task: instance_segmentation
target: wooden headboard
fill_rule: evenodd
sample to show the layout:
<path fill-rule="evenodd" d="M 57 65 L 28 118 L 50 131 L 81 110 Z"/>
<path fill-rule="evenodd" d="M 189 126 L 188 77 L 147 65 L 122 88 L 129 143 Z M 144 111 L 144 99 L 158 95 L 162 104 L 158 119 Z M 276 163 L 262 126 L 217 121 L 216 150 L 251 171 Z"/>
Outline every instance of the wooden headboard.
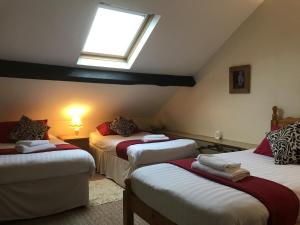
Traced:
<path fill-rule="evenodd" d="M 295 121 L 300 121 L 300 118 L 291 117 L 281 118 L 280 118 L 278 110 L 278 108 L 277 106 L 273 106 L 272 110 L 273 110 L 272 118 L 271 123 L 271 128 L 274 127 L 284 127 L 288 125 L 297 122 Z"/>

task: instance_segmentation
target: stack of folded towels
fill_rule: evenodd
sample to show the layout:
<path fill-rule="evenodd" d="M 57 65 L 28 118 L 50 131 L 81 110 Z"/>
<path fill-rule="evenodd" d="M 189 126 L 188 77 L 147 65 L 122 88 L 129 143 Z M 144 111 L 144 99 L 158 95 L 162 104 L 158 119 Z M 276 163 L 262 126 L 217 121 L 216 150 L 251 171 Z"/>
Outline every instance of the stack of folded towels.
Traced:
<path fill-rule="evenodd" d="M 192 163 L 192 168 L 206 172 L 232 181 L 235 182 L 239 181 L 249 176 L 250 176 L 250 172 L 248 170 L 241 168 L 241 163 L 234 162 L 226 160 L 216 155 L 212 154 L 199 154 L 196 161 Z"/>
<path fill-rule="evenodd" d="M 56 145 L 53 144 L 48 141 L 50 140 L 24 140 L 16 142 L 16 146 L 15 147 L 18 152 L 23 153 L 29 153 L 43 151 L 47 150 L 56 149 Z"/>
<path fill-rule="evenodd" d="M 152 135 L 145 135 L 143 138 L 143 140 L 144 142 L 157 141 L 169 140 L 169 137 L 165 136 L 167 135 L 161 134 L 154 134 Z"/>

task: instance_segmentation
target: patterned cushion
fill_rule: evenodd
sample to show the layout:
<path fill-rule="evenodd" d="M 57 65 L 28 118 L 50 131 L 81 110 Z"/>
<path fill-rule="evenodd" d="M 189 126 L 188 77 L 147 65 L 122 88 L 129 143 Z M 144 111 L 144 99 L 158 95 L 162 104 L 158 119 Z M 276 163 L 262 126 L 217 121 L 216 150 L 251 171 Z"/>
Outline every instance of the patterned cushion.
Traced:
<path fill-rule="evenodd" d="M 285 127 L 276 131 L 272 131 L 266 135 L 269 142 L 274 156 L 275 164 L 285 165 L 286 164 L 291 164 L 300 163 L 300 123 L 298 122 Z"/>
<path fill-rule="evenodd" d="M 126 120 L 128 119 L 121 117 L 119 117 L 117 118 L 111 122 L 110 127 L 111 130 L 120 135 L 123 136 L 127 137 L 132 135 L 137 129 L 137 125 L 131 120 Z"/>
<path fill-rule="evenodd" d="M 18 125 L 14 128 L 10 134 L 10 138 L 15 141 L 24 140 L 39 140 L 43 139 L 44 135 L 46 134 L 49 129 L 50 128 L 46 125 L 38 121 L 34 121 L 25 116 L 22 116 L 20 120 Z"/>
<path fill-rule="evenodd" d="M 256 149 L 254 152 L 254 153 L 263 155 L 271 157 L 273 157 L 273 153 L 272 152 L 271 147 L 267 138 L 266 136 L 261 143 Z M 271 131 L 274 131 L 280 129 L 280 127 L 276 125 L 274 125 L 271 127 Z"/>

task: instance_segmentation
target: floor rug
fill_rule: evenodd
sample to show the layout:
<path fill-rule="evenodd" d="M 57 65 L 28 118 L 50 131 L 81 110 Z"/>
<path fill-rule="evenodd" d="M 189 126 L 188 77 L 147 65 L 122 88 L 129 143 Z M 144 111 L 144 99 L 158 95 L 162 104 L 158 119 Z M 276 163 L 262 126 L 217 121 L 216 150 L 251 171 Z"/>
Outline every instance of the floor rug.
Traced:
<path fill-rule="evenodd" d="M 122 188 L 112 181 L 108 179 L 104 178 L 103 179 L 91 181 L 89 183 L 89 201 L 90 207 L 92 207 L 110 202 L 122 200 L 123 190 L 123 188 Z"/>
<path fill-rule="evenodd" d="M 117 201 L 113 202 L 91 207 L 83 207 L 71 210 L 61 213 L 50 216 L 43 217 L 36 219 L 17 221 L 4 223 L 2 224 L 9 225 L 123 225 L 122 216 L 123 218 L 123 212 L 122 201 Z M 147 223 L 137 216 L 135 214 L 135 225 L 147 225 Z"/>

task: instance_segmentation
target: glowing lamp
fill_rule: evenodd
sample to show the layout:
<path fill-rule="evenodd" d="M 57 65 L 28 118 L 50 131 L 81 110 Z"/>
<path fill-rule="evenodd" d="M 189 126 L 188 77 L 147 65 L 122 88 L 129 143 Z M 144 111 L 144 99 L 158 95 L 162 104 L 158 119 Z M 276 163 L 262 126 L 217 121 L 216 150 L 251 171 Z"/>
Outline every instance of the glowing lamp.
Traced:
<path fill-rule="evenodd" d="M 79 131 L 80 129 L 83 125 L 81 120 L 81 116 L 84 114 L 85 110 L 84 108 L 80 107 L 73 107 L 68 110 L 68 113 L 71 117 L 71 121 L 70 125 L 73 129 L 75 133 L 76 137 L 77 136 L 79 135 Z"/>
<path fill-rule="evenodd" d="M 78 115 L 74 116 L 73 116 L 71 121 L 71 125 L 70 125 L 74 130 L 76 136 L 78 136 L 79 135 L 79 131 L 82 126 L 83 126 L 81 120 L 80 116 L 76 116 Z"/>

